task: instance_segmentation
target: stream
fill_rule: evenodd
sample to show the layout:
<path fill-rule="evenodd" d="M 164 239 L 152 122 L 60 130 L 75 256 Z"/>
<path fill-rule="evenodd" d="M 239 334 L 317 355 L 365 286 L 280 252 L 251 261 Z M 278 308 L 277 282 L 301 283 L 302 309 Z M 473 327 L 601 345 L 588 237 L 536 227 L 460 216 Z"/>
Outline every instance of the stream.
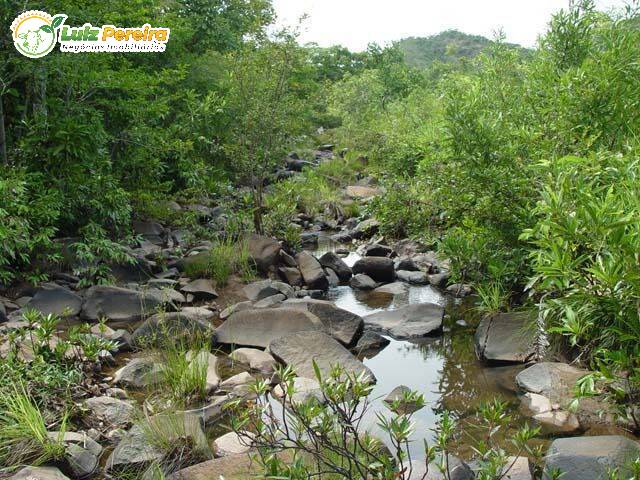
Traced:
<path fill-rule="evenodd" d="M 377 382 L 372 393 L 371 409 L 366 428 L 379 438 L 385 438 L 376 423 L 375 412 L 390 413 L 382 399 L 397 386 L 404 385 L 424 395 L 427 406 L 414 414 L 415 429 L 410 447 L 412 458 L 424 458 L 423 438 L 432 443 L 434 436 L 433 430 L 443 410 L 448 410 L 458 422 L 457 433 L 453 447 L 457 454 L 468 459 L 472 454 L 469 436 L 482 434 L 477 427 L 476 412 L 481 403 L 498 398 L 507 404 L 507 411 L 511 417 L 510 427 L 499 436 L 505 439 L 528 420 L 518 412 L 519 401 L 516 392 L 515 375 L 525 367 L 521 365 L 511 366 L 487 367 L 478 361 L 474 353 L 473 336 L 479 318 L 470 301 L 461 301 L 445 295 L 431 286 L 409 285 L 405 293 L 391 297 L 355 290 L 348 286 L 339 286 L 330 289 L 326 298 L 341 308 L 362 316 L 385 310 L 394 310 L 410 304 L 430 302 L 445 306 L 444 333 L 439 336 L 429 337 L 416 341 L 400 341 L 389 338 L 392 342 L 381 351 L 364 353 L 361 359 L 375 374 Z M 320 236 L 319 247 L 311 252 L 318 257 L 329 251 L 334 251 L 337 247 L 328 237 Z M 361 257 L 353 251 L 342 259 L 351 267 Z M 549 441 L 541 439 L 538 443 L 545 444 Z"/>

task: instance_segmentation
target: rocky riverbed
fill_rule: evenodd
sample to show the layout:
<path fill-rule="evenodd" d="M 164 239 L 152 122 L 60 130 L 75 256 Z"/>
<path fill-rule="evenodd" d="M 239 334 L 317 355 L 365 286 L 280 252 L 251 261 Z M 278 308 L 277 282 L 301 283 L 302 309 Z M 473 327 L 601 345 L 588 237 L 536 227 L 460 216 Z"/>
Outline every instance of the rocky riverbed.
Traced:
<path fill-rule="evenodd" d="M 602 399 L 594 398 L 581 402 L 577 410 L 569 408 L 576 380 L 587 372 L 552 357 L 536 360 L 529 312 L 514 312 L 480 316 L 475 309 L 471 286 L 449 283 L 448 262 L 423 245 L 407 240 L 391 244 L 376 236 L 378 223 L 374 220 L 329 223 L 299 216 L 305 250 L 287 253 L 277 240 L 256 235 L 247 236 L 249 252 L 261 278 L 247 283 L 234 276 L 225 288 L 207 278 L 188 278 L 189 266 L 207 256 L 210 244 L 203 242 L 178 255 L 182 235 L 154 222 L 137 222 L 134 227 L 142 240 L 134 252 L 137 263 L 114 269 L 118 285 L 82 288 L 73 275 L 58 272 L 53 281 L 37 287 L 18 287 L 3 299 L 1 353 L 5 355 L 17 340 L 20 355 L 29 362 L 31 346 L 19 333 L 27 326 L 22 314 L 29 309 L 65 317 L 65 325 L 52 340 L 64 340 L 68 327 L 86 321 L 93 326 L 88 334 L 116 342 L 112 352 L 102 352 L 92 382 L 80 396 L 81 413 L 75 416 L 74 430 L 65 433 L 66 462 L 62 469 L 70 478 L 113 476 L 132 467 L 141 469 L 166 455 L 149 441 L 140 424 L 140 410 L 158 428 L 176 430 L 167 436 L 177 441 L 186 438 L 199 449 L 201 462 L 183 471 L 183 478 L 201 478 L 247 471 L 246 454 L 251 448 L 225 429 L 225 405 L 237 399 L 251 400 L 249 385 L 258 378 L 272 380 L 276 364 L 290 365 L 296 370 L 301 397 L 318 394 L 312 359 L 324 374 L 336 363 L 375 382 L 373 410 L 385 408 L 383 398 L 397 387 L 404 386 L 424 394 L 428 406 L 417 413 L 414 440 L 433 440 L 432 431 L 442 410 L 450 411 L 459 422 L 459 428 L 470 434 L 479 403 L 498 397 L 505 401 L 513 422 L 503 434 L 505 440 L 526 421 L 543 428 L 536 442 L 548 451 L 547 464 L 570 469 L 564 479 L 596 479 L 605 464 L 614 466 L 640 450 L 626 423 L 617 420 Z M 206 364 L 206 401 L 180 409 L 170 408 L 153 386 L 166 365 L 152 346 L 164 339 L 188 338 L 194 334 L 207 339 L 211 351 L 193 351 L 188 359 Z M 13 478 L 65 478 L 55 466 L 21 470 Z M 349 186 L 345 194 L 356 200 L 379 194 L 378 189 L 365 185 Z M 474 456 L 465 437 L 458 434 L 454 451 L 465 461 Z M 424 452 L 420 441 L 410 446 L 413 459 L 420 459 Z M 521 459 L 521 479 L 531 478 L 528 460 Z M 220 221 L 219 212 L 198 210 L 209 221 Z M 375 435 L 377 426 L 372 415 L 367 426 Z M 292 158 L 290 172 L 298 171 Z"/>

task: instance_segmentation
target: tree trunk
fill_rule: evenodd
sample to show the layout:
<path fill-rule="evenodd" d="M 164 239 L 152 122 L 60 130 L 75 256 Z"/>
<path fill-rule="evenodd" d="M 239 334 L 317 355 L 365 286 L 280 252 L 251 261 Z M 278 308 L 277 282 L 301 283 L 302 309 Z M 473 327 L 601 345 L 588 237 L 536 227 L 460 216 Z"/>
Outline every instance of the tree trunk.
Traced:
<path fill-rule="evenodd" d="M 254 185 L 254 209 L 253 214 L 254 228 L 256 232 L 260 235 L 264 234 L 263 227 L 262 219 L 263 209 L 263 201 L 262 182 Z"/>
<path fill-rule="evenodd" d="M 3 101 L 3 96 L 0 95 L 0 161 L 3 165 L 8 166 L 8 161 L 6 143 L 5 118 L 4 114 Z"/>

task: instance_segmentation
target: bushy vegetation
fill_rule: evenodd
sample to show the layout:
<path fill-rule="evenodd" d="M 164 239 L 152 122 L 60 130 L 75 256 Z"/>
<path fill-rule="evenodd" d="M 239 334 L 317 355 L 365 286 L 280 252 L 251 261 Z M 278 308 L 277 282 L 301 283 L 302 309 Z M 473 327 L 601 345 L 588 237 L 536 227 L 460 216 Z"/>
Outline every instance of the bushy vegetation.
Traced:
<path fill-rule="evenodd" d="M 391 102 L 387 95 L 389 78 L 379 69 L 346 78 L 333 86 L 329 105 L 344 120 L 336 136 L 357 155 L 366 155 L 389 193 L 372 204 L 372 214 L 381 220 L 386 235 L 407 236 L 438 244 L 438 249 L 451 260 L 453 280 L 475 284 L 489 310 L 508 308 L 527 293 L 535 304 L 541 304 L 548 331 L 561 337 L 576 356 L 608 373 L 614 370 L 631 380 L 637 376 L 638 367 L 632 359 L 638 358 L 637 263 L 638 192 L 636 187 L 639 86 L 637 82 L 640 33 L 637 8 L 631 6 L 616 13 L 599 13 L 591 0 L 580 0 L 554 16 L 537 49 L 524 55 L 498 38 L 472 60 L 444 69 L 434 64 L 416 80 L 411 74 L 394 78 L 410 81 Z"/>

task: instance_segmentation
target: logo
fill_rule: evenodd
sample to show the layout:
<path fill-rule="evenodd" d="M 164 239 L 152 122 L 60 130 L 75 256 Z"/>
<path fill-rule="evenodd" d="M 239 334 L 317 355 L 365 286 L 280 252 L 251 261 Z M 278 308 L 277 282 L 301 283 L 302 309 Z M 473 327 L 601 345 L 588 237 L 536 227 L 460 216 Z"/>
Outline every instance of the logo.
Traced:
<path fill-rule="evenodd" d="M 54 47 L 56 43 L 57 31 L 67 17 L 63 15 L 50 16 L 48 13 L 40 11 L 27 11 L 16 18 L 12 23 L 11 28 L 14 44 L 17 50 L 22 54 L 30 58 L 39 58 L 48 54 Z"/>
<path fill-rule="evenodd" d="M 12 22 L 11 29 L 15 47 L 22 54 L 30 58 L 39 58 L 49 54 L 58 42 L 61 52 L 164 52 L 170 35 L 170 29 L 163 27 L 153 27 L 149 24 L 145 24 L 141 27 L 127 28 L 120 28 L 113 25 L 104 25 L 99 28 L 87 23 L 80 27 L 74 27 L 64 24 L 68 17 L 64 14 L 58 14 L 53 17 L 46 12 L 38 11 L 29 11 L 20 15 Z"/>

